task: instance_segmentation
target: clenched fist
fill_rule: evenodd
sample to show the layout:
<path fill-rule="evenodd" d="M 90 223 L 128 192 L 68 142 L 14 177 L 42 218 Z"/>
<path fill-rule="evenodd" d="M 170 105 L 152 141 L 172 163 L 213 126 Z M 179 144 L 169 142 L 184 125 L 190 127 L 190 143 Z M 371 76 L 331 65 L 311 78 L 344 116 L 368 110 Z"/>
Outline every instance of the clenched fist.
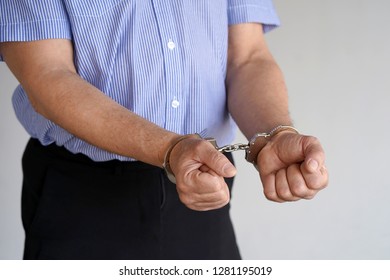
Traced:
<path fill-rule="evenodd" d="M 189 208 L 194 210 L 203 211 L 221 208 L 229 202 L 230 198 L 229 190 L 225 182 L 224 177 L 232 177 L 236 174 L 236 170 L 232 163 L 221 153 L 217 151 L 213 145 L 204 139 L 196 138 L 186 138 L 175 145 L 172 150 L 170 156 L 170 166 L 176 178 L 177 190 L 181 201 Z"/>
<path fill-rule="evenodd" d="M 257 158 L 257 163 L 263 185 L 265 196 L 270 200 L 277 202 L 295 201 L 301 199 L 311 199 L 322 189 L 328 184 L 328 173 L 324 163 L 325 159 L 324 152 L 318 140 L 314 137 L 301 135 L 287 131 L 276 134 L 260 152 Z"/>

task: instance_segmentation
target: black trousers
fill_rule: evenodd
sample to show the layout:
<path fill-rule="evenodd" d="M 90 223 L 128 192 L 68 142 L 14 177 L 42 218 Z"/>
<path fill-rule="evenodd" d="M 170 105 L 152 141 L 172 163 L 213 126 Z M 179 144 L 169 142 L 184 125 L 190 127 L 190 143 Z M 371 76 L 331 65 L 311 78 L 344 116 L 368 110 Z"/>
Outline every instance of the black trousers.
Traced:
<path fill-rule="evenodd" d="M 162 169 L 140 162 L 121 162 L 116 160 L 107 162 L 95 162 L 80 154 L 75 155 L 55 145 L 43 146 L 37 140 L 31 139 L 26 148 L 23 158 L 22 220 L 26 235 L 25 244 L 24 259 L 236 259 L 240 258 L 229 213 L 229 205 L 217 210 L 201 212 L 191 210 L 184 206 L 179 200 L 175 186 L 166 177 Z M 228 183 L 230 189 L 234 180 L 229 178 Z"/>

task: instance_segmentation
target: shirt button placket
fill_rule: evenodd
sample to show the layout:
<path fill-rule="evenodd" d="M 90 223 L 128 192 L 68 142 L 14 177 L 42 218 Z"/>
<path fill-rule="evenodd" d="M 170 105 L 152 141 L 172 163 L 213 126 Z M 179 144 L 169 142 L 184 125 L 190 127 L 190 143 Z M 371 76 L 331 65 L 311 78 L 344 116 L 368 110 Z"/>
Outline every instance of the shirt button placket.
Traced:
<path fill-rule="evenodd" d="M 170 70 L 168 72 L 170 76 L 168 79 L 170 81 L 168 87 L 170 90 L 166 100 L 170 100 L 170 110 L 168 110 L 167 123 L 167 129 L 175 131 L 180 133 L 179 129 L 181 121 L 181 114 L 184 113 L 179 110 L 180 104 L 180 95 L 179 93 L 180 89 L 179 87 L 181 79 L 180 72 L 180 61 L 178 57 L 177 48 L 177 43 L 174 39 L 169 38 L 166 44 L 167 52 L 167 63 Z"/>
<path fill-rule="evenodd" d="M 184 112 L 179 109 L 183 104 L 182 99 L 182 78 L 183 73 L 182 69 L 183 65 L 180 56 L 177 33 L 177 28 L 174 19 L 175 7 L 172 6 L 164 1 L 152 0 L 155 9 L 155 13 L 161 36 L 163 49 L 166 87 L 166 109 L 165 128 L 169 130 L 181 133 L 183 116 Z"/>

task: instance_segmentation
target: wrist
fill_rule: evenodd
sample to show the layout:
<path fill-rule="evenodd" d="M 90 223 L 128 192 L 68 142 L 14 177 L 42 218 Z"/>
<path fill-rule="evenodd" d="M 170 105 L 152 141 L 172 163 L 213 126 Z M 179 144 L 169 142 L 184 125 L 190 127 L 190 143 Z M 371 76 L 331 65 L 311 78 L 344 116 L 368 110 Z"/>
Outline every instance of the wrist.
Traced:
<path fill-rule="evenodd" d="M 270 132 L 266 133 L 257 133 L 250 139 L 249 144 L 249 148 L 247 149 L 245 157 L 247 161 L 255 165 L 255 166 L 257 170 L 257 159 L 258 155 L 262 149 L 266 146 L 268 142 L 278 135 L 284 133 L 292 133 L 299 134 L 298 130 L 292 126 L 286 125 L 279 125 L 271 130 Z"/>
<path fill-rule="evenodd" d="M 187 139 L 192 138 L 202 138 L 197 134 L 188 134 L 186 135 L 180 136 L 173 140 L 168 148 L 165 153 L 163 162 L 162 166 L 168 178 L 171 182 L 176 183 L 176 179 L 174 174 L 171 168 L 170 159 L 171 154 L 174 148 L 181 142 Z"/>

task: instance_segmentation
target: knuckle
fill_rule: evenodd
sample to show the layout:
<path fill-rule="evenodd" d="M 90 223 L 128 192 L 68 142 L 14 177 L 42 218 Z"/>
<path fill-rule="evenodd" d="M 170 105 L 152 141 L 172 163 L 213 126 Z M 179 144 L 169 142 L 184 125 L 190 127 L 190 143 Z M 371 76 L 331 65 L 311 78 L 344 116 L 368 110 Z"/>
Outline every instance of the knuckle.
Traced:
<path fill-rule="evenodd" d="M 230 200 L 228 199 L 224 201 L 219 205 L 218 209 L 219 208 L 221 208 L 225 206 L 229 203 Z"/>
<path fill-rule="evenodd" d="M 325 157 L 325 154 L 323 150 L 320 142 L 318 138 L 313 136 L 303 136 L 302 140 L 302 146 L 305 147 L 316 147 L 316 151 L 321 157 Z"/>
<path fill-rule="evenodd" d="M 209 206 L 203 203 L 194 203 L 190 205 L 185 205 L 189 208 L 196 211 L 207 211 L 209 207 Z"/>
<path fill-rule="evenodd" d="M 294 196 L 301 197 L 306 197 L 308 195 L 308 191 L 307 187 L 303 184 L 302 183 L 298 183 L 291 186 L 291 192 Z"/>
<path fill-rule="evenodd" d="M 304 198 L 307 200 L 312 200 L 315 196 L 315 194 L 310 194 L 312 195 L 308 195 Z"/>
<path fill-rule="evenodd" d="M 321 182 L 319 181 L 321 180 L 315 179 L 311 179 L 313 180 L 309 180 L 307 184 L 308 184 L 308 188 L 313 190 L 322 189 L 323 187 Z"/>
<path fill-rule="evenodd" d="M 288 199 L 292 197 L 292 195 L 290 191 L 291 190 L 289 190 L 285 188 L 282 189 L 277 191 L 279 197 L 284 199 Z"/>
<path fill-rule="evenodd" d="M 302 140 L 305 144 L 317 143 L 315 144 L 319 143 L 319 141 L 317 137 L 313 136 L 304 136 L 303 135 Z"/>
<path fill-rule="evenodd" d="M 211 186 L 214 190 L 220 190 L 223 186 L 224 181 L 223 183 L 222 181 L 223 179 L 221 177 L 217 176 L 210 176 L 210 178 L 208 178 L 207 184 Z"/>
<path fill-rule="evenodd" d="M 227 205 L 228 204 L 230 200 L 228 196 L 223 198 L 222 198 L 214 203 L 213 205 L 213 209 L 218 209 L 223 207 Z"/>
<path fill-rule="evenodd" d="M 276 202 L 280 202 L 280 199 L 279 199 L 277 194 L 276 191 L 264 191 L 264 195 L 268 200 Z"/>
<path fill-rule="evenodd" d="M 210 202 L 214 202 L 218 204 L 227 204 L 230 200 L 230 194 L 227 188 L 228 187 L 222 187 L 215 191 L 215 193 L 211 194 L 210 198 Z"/>
<path fill-rule="evenodd" d="M 208 180 L 203 182 L 199 185 L 199 189 L 206 193 L 217 193 L 223 190 L 225 184 L 222 178 L 220 177 L 214 176 L 210 176 L 206 179 Z"/>
<path fill-rule="evenodd" d="M 318 138 L 313 136 L 303 136 L 301 139 L 301 143 L 303 147 L 309 147 L 316 146 L 321 147 L 321 146 L 320 142 Z"/>
<path fill-rule="evenodd" d="M 329 178 L 327 177 L 324 181 L 323 188 L 327 187 L 329 184 Z"/>
<path fill-rule="evenodd" d="M 226 190 L 222 192 L 221 199 L 222 203 L 223 201 L 225 205 L 230 201 L 230 194 L 228 190 L 226 188 Z"/>
<path fill-rule="evenodd" d="M 309 179 L 311 180 L 307 180 L 307 184 L 309 189 L 314 190 L 320 190 L 326 187 L 328 183 L 328 179 L 327 178 L 317 177 L 319 176 L 312 178 Z"/>
<path fill-rule="evenodd" d="M 322 175 L 322 179 L 320 185 L 318 189 L 322 189 L 328 186 L 329 182 L 329 178 L 327 173 L 325 171 Z"/>

